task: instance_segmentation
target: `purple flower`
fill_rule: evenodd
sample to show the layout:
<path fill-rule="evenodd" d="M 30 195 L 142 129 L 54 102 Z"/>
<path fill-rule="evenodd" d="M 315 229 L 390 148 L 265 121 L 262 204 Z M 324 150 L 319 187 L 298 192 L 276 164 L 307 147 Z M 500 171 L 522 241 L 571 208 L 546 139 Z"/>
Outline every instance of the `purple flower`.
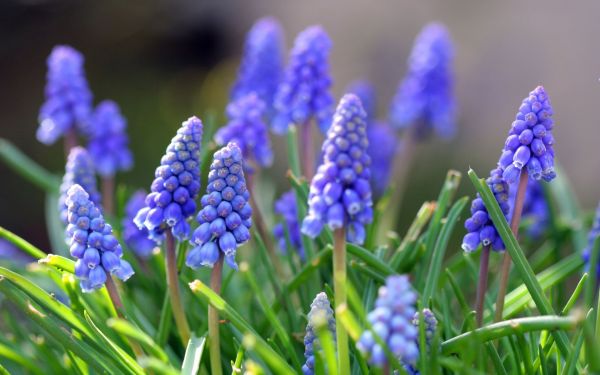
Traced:
<path fill-rule="evenodd" d="M 137 255 L 142 258 L 146 258 L 150 256 L 156 244 L 153 240 L 149 239 L 149 233 L 148 229 L 144 227 L 140 230 L 134 222 L 134 219 L 139 210 L 140 210 L 146 206 L 145 200 L 147 193 L 142 189 L 135 192 L 130 198 L 125 207 L 125 216 L 122 221 L 123 239 L 126 245 Z"/>
<path fill-rule="evenodd" d="M 600 235 L 600 203 L 599 203 L 592 226 L 588 234 L 588 243 L 587 247 L 583 250 L 582 255 L 585 262 L 588 269 L 589 267 L 589 263 L 591 258 L 591 254 L 596 240 Z M 600 259 L 597 265 L 596 264 L 597 270 L 597 274 L 600 275 Z"/>
<path fill-rule="evenodd" d="M 190 226 L 187 221 L 196 211 L 196 205 L 195 201 L 200 189 L 200 167 L 199 163 L 200 147 L 203 129 L 202 122 L 196 117 L 192 117 L 184 121 L 169 145 L 164 156 L 162 157 L 160 166 L 156 168 L 154 181 L 151 186 L 151 192 L 145 199 L 146 206 L 139 210 L 134 220 L 135 224 L 141 229 L 145 227 L 149 232 L 149 236 L 159 244 L 162 240 L 164 231 L 170 229 L 177 239 L 182 240 L 189 238 Z"/>
<path fill-rule="evenodd" d="M 437 320 L 433 312 L 427 308 L 422 309 L 423 321 L 425 333 L 425 341 L 427 349 L 427 353 L 430 350 L 433 338 L 435 334 L 437 327 Z M 413 365 L 404 363 L 404 368 L 408 374 L 413 375 L 418 375 L 419 371 Z M 420 320 L 419 312 L 416 312 L 412 322 L 415 327 L 419 330 L 419 326 Z M 417 337 L 416 344 L 419 349 L 419 341 Z"/>
<path fill-rule="evenodd" d="M 62 182 L 60 189 L 60 193 L 58 207 L 60 213 L 61 221 L 66 225 L 68 221 L 67 208 L 66 202 L 67 198 L 67 193 L 71 186 L 76 184 L 81 186 L 89 195 L 89 199 L 98 207 L 100 207 L 101 197 L 97 187 L 94 165 L 86 149 L 82 147 L 75 147 L 70 150 L 68 157 Z"/>
<path fill-rule="evenodd" d="M 322 146 L 323 160 L 311 182 L 308 200 L 309 210 L 308 215 L 303 220 L 301 232 L 312 238 L 317 237 L 326 223 L 331 230 L 346 227 L 347 241 L 360 244 L 365 240 L 365 226 L 371 222 L 373 217 L 371 190 L 369 182 L 371 161 L 367 151 L 368 143 L 366 131 L 366 115 L 359 98 L 353 94 L 347 94 L 342 98 L 334 116 L 332 125 Z"/>
<path fill-rule="evenodd" d="M 316 372 L 314 370 L 315 360 L 315 351 L 320 351 L 321 347 L 316 330 L 320 324 L 326 324 L 334 340 L 335 340 L 336 324 L 331 306 L 328 300 L 327 295 L 323 292 L 319 292 L 311 304 L 311 308 L 308 314 L 308 322 L 304 339 L 305 349 L 304 353 L 306 360 L 305 364 L 301 367 L 304 375 L 312 375 Z"/>
<path fill-rule="evenodd" d="M 134 273 L 130 264 L 121 258 L 123 254 L 121 246 L 114 235 L 110 224 L 106 223 L 100 211 L 90 199 L 88 193 L 79 185 L 75 184 L 69 188 L 66 201 L 68 208 L 68 221 L 67 232 L 70 237 L 70 254 L 77 259 L 75 266 L 75 274 L 80 280 L 80 286 L 83 292 L 91 292 L 102 287 L 105 283 L 109 273 L 126 282 Z"/>
<path fill-rule="evenodd" d="M 218 261 L 222 253 L 227 264 L 236 271 L 238 267 L 235 260 L 236 248 L 250 239 L 250 233 L 252 209 L 248 201 L 250 196 L 247 188 L 243 170 L 243 159 L 241 149 L 234 143 L 230 143 L 215 153 L 208 177 L 207 193 L 201 198 L 202 209 L 198 212 L 197 219 L 199 225 L 194 232 L 191 241 L 195 247 L 187 254 L 186 265 L 194 269 L 204 266 L 211 267 Z"/>
<path fill-rule="evenodd" d="M 296 196 L 293 190 L 290 190 L 282 195 L 275 203 L 275 214 L 280 215 L 284 220 L 273 227 L 273 233 L 278 242 L 280 249 L 285 253 L 288 247 L 288 239 L 290 247 L 296 251 L 302 260 L 304 260 L 305 256 L 298 219 Z"/>
<path fill-rule="evenodd" d="M 382 339 L 393 354 L 407 365 L 414 365 L 418 359 L 419 353 L 417 345 L 418 330 L 412 323 L 415 312 L 415 304 L 417 300 L 417 295 L 411 285 L 407 276 L 394 275 L 387 278 L 385 286 L 380 287 L 375 305 L 375 309 L 368 314 L 367 318 L 371 326 L 369 330 L 364 331 L 357 343 L 357 348 L 367 357 L 370 364 L 381 367 L 388 363 L 384 350 L 375 340 L 375 335 Z"/>
<path fill-rule="evenodd" d="M 321 131 L 325 133 L 330 126 L 333 100 L 330 90 L 332 83 L 328 59 L 332 43 L 330 39 L 323 28 L 319 26 L 311 26 L 299 34 L 295 41 L 283 79 L 279 86 L 274 99 L 274 106 L 277 113 L 272 124 L 272 130 L 278 134 L 285 134 L 291 125 L 309 126 L 308 122 L 314 117 Z"/>
<path fill-rule="evenodd" d="M 98 174 L 105 177 L 113 176 L 119 170 L 123 171 L 128 170 L 132 167 L 133 162 L 131 153 L 128 148 L 129 141 L 126 132 L 126 120 L 121 114 L 118 105 L 114 102 L 106 99 L 97 106 L 91 118 L 90 141 L 88 147 L 90 155 L 92 158 Z"/>
<path fill-rule="evenodd" d="M 500 161 L 500 165 L 503 170 L 503 177 L 510 185 L 518 181 L 521 172 L 525 167 L 529 176 L 536 180 L 543 179 L 550 182 L 556 175 L 554 169 L 554 138 L 552 134 L 554 123 L 552 119 L 553 110 L 547 94 L 542 86 L 538 86 L 523 101 L 509 132 Z"/>
<path fill-rule="evenodd" d="M 432 23 L 424 27 L 416 39 L 408 63 L 408 73 L 401 83 L 391 105 L 390 118 L 392 125 L 400 129 L 404 129 L 410 126 L 415 126 L 415 134 L 419 139 L 428 135 L 433 131 L 445 138 L 450 138 L 455 134 L 456 108 L 454 93 L 454 81 L 452 64 L 454 55 L 452 43 L 448 31 L 442 24 Z"/>
<path fill-rule="evenodd" d="M 92 110 L 92 95 L 88 85 L 83 67 L 84 59 L 81 53 L 69 46 L 60 45 L 54 47 L 47 61 L 48 70 L 45 91 L 46 100 L 40 109 L 39 118 L 40 125 L 36 135 L 39 141 L 48 145 L 52 144 L 63 135 L 72 129 L 76 129 L 87 135 L 88 120 Z"/>
<path fill-rule="evenodd" d="M 215 140 L 220 146 L 225 145 L 230 142 L 236 143 L 242 151 L 243 157 L 247 160 L 254 159 L 257 165 L 263 167 L 267 167 L 271 165 L 273 161 L 273 155 L 268 134 L 267 126 L 263 120 L 265 108 L 264 102 L 258 97 L 256 93 L 250 93 L 230 103 L 227 107 L 227 114 L 229 121 L 225 127 L 219 129 L 215 135 Z"/>
<path fill-rule="evenodd" d="M 247 35 L 242 59 L 237 78 L 231 93 L 231 100 L 235 101 L 254 91 L 267 106 L 269 115 L 271 114 L 273 99 L 282 75 L 283 63 L 284 37 L 282 28 L 279 22 L 273 17 L 265 17 L 257 21 Z"/>

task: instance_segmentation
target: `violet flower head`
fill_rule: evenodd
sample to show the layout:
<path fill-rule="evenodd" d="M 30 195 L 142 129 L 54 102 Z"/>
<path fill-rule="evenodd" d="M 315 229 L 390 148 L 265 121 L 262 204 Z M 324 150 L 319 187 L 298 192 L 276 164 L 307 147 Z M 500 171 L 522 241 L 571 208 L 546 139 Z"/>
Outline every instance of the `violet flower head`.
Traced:
<path fill-rule="evenodd" d="M 149 236 L 159 244 L 162 240 L 165 229 L 170 231 L 180 241 L 189 238 L 190 226 L 187 221 L 196 211 L 196 199 L 200 190 L 200 166 L 199 162 L 201 141 L 203 129 L 202 122 L 196 117 L 191 117 L 184 121 L 166 150 L 165 154 L 161 159 L 161 165 L 155 169 L 155 178 L 151 185 L 151 191 L 146 198 L 146 206 L 139 210 L 134 220 L 135 224 L 141 229 L 145 227 L 149 232 Z"/>
<path fill-rule="evenodd" d="M 552 134 L 554 123 L 552 118 L 553 110 L 546 92 L 542 86 L 538 86 L 523 101 L 509 132 L 500 161 L 500 165 L 504 171 L 502 176 L 510 184 L 515 183 L 519 178 L 521 172 L 525 167 L 529 176 L 536 180 L 542 179 L 548 182 L 552 180 L 556 175 L 554 168 L 554 138 Z"/>
<path fill-rule="evenodd" d="M 276 114 L 272 124 L 272 130 L 278 134 L 285 134 L 291 125 L 309 126 L 308 121 L 314 118 L 322 133 L 326 132 L 331 123 L 333 99 L 330 89 L 332 84 L 329 63 L 329 55 L 332 43 L 322 26 L 311 26 L 300 33 L 296 38 L 284 76 L 275 95 L 274 104 Z"/>
<path fill-rule="evenodd" d="M 101 176 L 106 177 L 114 176 L 117 171 L 125 171 L 131 169 L 133 162 L 132 155 L 128 147 L 129 141 L 126 132 L 126 120 L 122 115 L 118 106 L 114 101 L 106 100 L 98 104 L 91 118 L 90 141 L 88 145 L 89 153 L 93 160 L 97 171 Z"/>
<path fill-rule="evenodd" d="M 278 245 L 281 251 L 286 253 L 288 248 L 288 239 L 289 241 L 289 246 L 296 251 L 302 260 L 306 259 L 303 246 L 298 218 L 296 195 L 292 189 L 282 195 L 275 203 L 274 213 L 282 217 L 282 222 L 276 224 L 273 230 L 274 237 L 277 239 Z"/>
<path fill-rule="evenodd" d="M 390 120 L 393 126 L 399 129 L 404 129 L 414 125 L 416 138 L 422 138 L 434 131 L 443 138 L 450 138 L 455 134 L 456 106 L 454 92 L 453 60 L 454 54 L 452 42 L 446 28 L 438 23 L 431 23 L 424 27 L 416 39 L 408 63 L 408 72 L 400 85 L 391 105 Z"/>
<path fill-rule="evenodd" d="M 101 288 L 106 282 L 108 273 L 124 281 L 130 278 L 134 273 L 130 264 L 122 258 L 123 252 L 120 244 L 114 235 L 110 224 L 106 223 L 100 211 L 91 200 L 87 192 L 79 185 L 75 184 L 69 188 L 66 201 L 68 208 L 68 223 L 67 232 L 70 236 L 70 254 L 77 259 L 75 266 L 75 274 L 80 280 L 80 286 L 83 292 L 91 292 Z"/>
<path fill-rule="evenodd" d="M 252 209 L 248 201 L 250 197 L 244 176 L 242 151 L 235 143 L 230 143 L 216 152 L 208 175 L 207 193 L 200 199 L 202 207 L 197 216 L 197 220 L 200 225 L 194 231 L 191 242 L 195 247 L 187 254 L 186 265 L 194 269 L 204 266 L 212 267 L 223 254 L 226 263 L 233 269 L 238 269 L 235 259 L 237 247 L 250 240 L 250 233 Z"/>
<path fill-rule="evenodd" d="M 40 109 L 39 118 L 40 125 L 37 131 L 36 136 L 39 141 L 47 145 L 53 144 L 59 138 L 72 129 L 75 129 L 87 135 L 88 120 L 92 110 L 92 94 L 88 86 L 83 66 L 84 60 L 83 55 L 72 47 L 64 45 L 59 45 L 54 47 L 47 61 L 48 70 L 45 91 L 45 102 Z"/>
<path fill-rule="evenodd" d="M 146 258 L 150 256 L 156 246 L 155 242 L 149 238 L 149 233 L 148 229 L 144 227 L 140 229 L 134 222 L 135 217 L 139 211 L 146 206 L 145 199 L 147 195 L 146 191 L 140 189 L 131 196 L 125 207 L 125 216 L 122 221 L 123 240 L 128 247 L 138 256 L 142 258 Z"/>
<path fill-rule="evenodd" d="M 378 297 L 375 303 L 375 309 L 370 312 L 367 317 L 371 328 L 363 332 L 357 344 L 357 348 L 367 357 L 369 363 L 375 366 L 382 367 L 388 362 L 384 350 L 375 340 L 375 334 L 385 342 L 392 353 L 404 363 L 410 365 L 414 365 L 418 359 L 419 353 L 417 345 L 418 330 L 412 323 L 415 312 L 415 304 L 417 300 L 417 295 L 411 285 L 407 276 L 392 275 L 386 279 L 386 284 L 379 288 Z"/>
<path fill-rule="evenodd" d="M 309 209 L 308 214 L 303 221 L 301 231 L 309 237 L 314 238 L 319 235 L 326 223 L 331 230 L 345 227 L 347 240 L 353 243 L 362 244 L 365 238 L 365 226 L 371 222 L 373 217 L 371 189 L 369 184 L 371 159 L 367 153 L 368 143 L 366 125 L 366 114 L 358 97 L 353 94 L 347 94 L 342 98 L 334 116 L 332 125 L 322 146 L 323 160 L 311 182 L 308 200 Z"/>
<path fill-rule="evenodd" d="M 594 245 L 597 238 L 600 237 L 600 202 L 596 211 L 594 220 L 591 228 L 588 234 L 588 244 L 582 253 L 583 258 L 586 264 L 586 267 L 589 268 L 589 264 Z M 600 274 L 600 260 L 596 266 L 597 268 L 597 274 Z"/>
<path fill-rule="evenodd" d="M 336 334 L 336 324 L 331 306 L 326 294 L 320 291 L 317 295 L 311 305 L 311 309 L 308 315 L 308 322 L 304 339 L 305 349 L 304 353 L 306 360 L 305 364 L 301 367 L 304 375 L 312 375 L 316 372 L 314 370 L 315 362 L 315 351 L 317 352 L 321 350 L 321 346 L 317 334 L 317 328 L 323 325 L 327 325 L 327 328 L 330 332 L 334 341 Z"/>
<path fill-rule="evenodd" d="M 256 93 L 251 93 L 231 102 L 227 107 L 226 111 L 229 121 L 225 126 L 219 129 L 215 135 L 215 141 L 221 146 L 225 145 L 230 142 L 236 143 L 241 150 L 246 161 L 254 159 L 257 165 L 261 167 L 267 167 L 271 165 L 273 161 L 273 155 L 268 134 L 267 126 L 264 121 L 265 103 L 258 97 Z"/>
<path fill-rule="evenodd" d="M 97 188 L 97 184 L 93 162 L 87 150 L 82 147 L 75 147 L 70 150 L 67 160 L 65 171 L 60 189 L 58 208 L 60 213 L 61 221 L 66 225 L 68 221 L 67 208 L 66 202 L 67 198 L 67 193 L 71 186 L 78 184 L 89 194 L 89 199 L 98 207 L 100 208 L 101 196 Z"/>
<path fill-rule="evenodd" d="M 232 102 L 254 91 L 268 107 L 267 113 L 271 115 L 273 99 L 283 72 L 284 33 L 280 24 L 274 17 L 266 17 L 258 20 L 247 34 L 242 59 L 237 78 L 230 95 Z"/>
<path fill-rule="evenodd" d="M 437 327 L 438 322 L 433 312 L 427 308 L 422 309 L 423 320 L 425 335 L 425 341 L 428 353 L 430 350 L 431 346 Z M 404 363 L 404 368 L 407 373 L 411 375 L 417 375 L 421 373 L 412 365 Z M 419 330 L 420 321 L 420 317 L 419 312 L 416 312 L 412 322 L 415 327 Z M 419 349 L 419 341 L 417 337 L 416 344 Z"/>
<path fill-rule="evenodd" d="M 505 246 L 493 223 L 483 202 L 483 201 L 478 193 L 471 205 L 471 217 L 465 221 L 465 227 L 468 232 L 464 237 L 461 247 L 466 252 L 474 252 L 480 245 L 484 246 L 489 246 L 496 251 L 505 251 Z M 509 214 L 510 207 L 508 201 L 509 201 L 508 184 L 502 179 L 502 170 L 498 167 L 490 172 L 490 176 L 486 181 L 493 193 L 505 217 Z"/>

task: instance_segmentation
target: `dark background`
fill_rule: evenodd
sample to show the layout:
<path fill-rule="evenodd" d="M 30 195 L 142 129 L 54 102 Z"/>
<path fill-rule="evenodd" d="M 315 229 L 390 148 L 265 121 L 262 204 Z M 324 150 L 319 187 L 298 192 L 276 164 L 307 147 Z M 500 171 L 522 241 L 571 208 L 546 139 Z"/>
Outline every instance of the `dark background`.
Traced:
<path fill-rule="evenodd" d="M 406 61 L 414 37 L 426 22 L 437 20 L 447 24 L 456 45 L 457 92 L 460 109 L 458 136 L 451 142 L 432 141 L 418 147 L 405 195 L 402 227 L 411 220 L 422 201 L 435 198 L 448 168 L 454 168 L 464 172 L 472 165 L 482 177 L 493 167 L 520 101 L 538 84 L 544 84 L 555 108 L 557 156 L 585 208 L 594 207 L 600 195 L 600 155 L 597 150 L 600 139 L 600 126 L 597 115 L 600 104 L 600 49 L 598 45 L 600 2 L 526 1 L 479 2 L 475 1 L 277 1 L 99 1 L 5 0 L 0 2 L 0 137 L 7 138 L 48 169 L 62 176 L 64 165 L 62 144 L 46 147 L 35 139 L 38 110 L 42 103 L 46 69 L 45 59 L 55 44 L 71 44 L 86 56 L 85 70 L 96 102 L 109 98 L 118 101 L 126 118 L 136 165 L 131 172 L 118 175 L 118 183 L 147 188 L 166 145 L 182 121 L 193 114 L 201 116 L 214 112 L 222 124 L 222 114 L 240 57 L 244 35 L 256 19 L 266 15 L 277 16 L 285 28 L 288 49 L 297 33 L 310 24 L 323 24 L 335 43 L 331 59 L 335 95 L 338 99 L 347 83 L 357 78 L 369 78 L 377 86 L 379 116 L 384 116 L 398 82 L 406 71 Z M 0 224 L 31 240 L 36 245 L 47 247 L 43 193 L 0 163 Z M 269 202 L 271 195 L 288 188 L 284 180 L 285 152 L 277 146 L 275 164 L 266 177 L 276 183 L 264 191 L 263 201 Z M 463 194 L 474 194 L 466 180 L 462 185 Z"/>

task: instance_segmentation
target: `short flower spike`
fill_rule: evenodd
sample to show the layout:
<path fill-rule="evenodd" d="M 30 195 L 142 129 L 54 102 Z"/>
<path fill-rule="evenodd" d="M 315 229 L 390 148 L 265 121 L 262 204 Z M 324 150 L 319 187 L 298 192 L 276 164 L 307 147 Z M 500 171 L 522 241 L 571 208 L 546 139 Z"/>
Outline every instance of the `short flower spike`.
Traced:
<path fill-rule="evenodd" d="M 589 268 L 589 264 L 591 257 L 594 244 L 597 238 L 600 237 L 600 203 L 597 208 L 593 224 L 588 234 L 588 244 L 582 253 L 585 262 L 587 267 Z M 600 260 L 596 266 L 597 268 L 597 274 L 600 274 Z"/>
<path fill-rule="evenodd" d="M 332 125 L 322 146 L 323 160 L 311 182 L 308 200 L 309 208 L 308 216 L 304 218 L 301 229 L 303 233 L 312 238 L 317 237 L 326 223 L 331 230 L 346 227 L 347 238 L 349 242 L 360 244 L 364 242 L 365 236 L 365 226 L 371 222 L 373 218 L 371 189 L 369 184 L 371 159 L 367 153 L 368 145 L 366 123 L 366 115 L 359 98 L 352 94 L 347 94 L 342 98 L 334 116 Z"/>
<path fill-rule="evenodd" d="M 64 45 L 54 47 L 47 61 L 48 70 L 45 91 L 46 100 L 40 109 L 39 118 L 40 125 L 36 135 L 39 141 L 48 145 L 55 143 L 55 141 L 73 128 L 84 134 L 88 134 L 88 123 L 92 108 L 92 94 L 88 86 L 83 66 L 84 60 L 83 55 L 72 47 Z"/>
<path fill-rule="evenodd" d="M 378 297 L 375 303 L 375 309 L 368 314 L 367 318 L 371 326 L 370 330 L 364 331 L 357 343 L 357 348 L 367 357 L 370 364 L 381 367 L 388 363 L 384 350 L 375 340 L 374 333 L 385 342 L 392 353 L 404 363 L 411 366 L 416 364 L 419 354 L 417 343 L 418 330 L 412 323 L 415 312 L 415 304 L 417 300 L 417 295 L 411 285 L 407 276 L 394 275 L 387 278 L 385 285 L 379 288 Z"/>
<path fill-rule="evenodd" d="M 434 131 L 443 138 L 450 138 L 455 134 L 456 106 L 454 92 L 454 74 L 452 65 L 454 56 L 453 47 L 448 31 L 442 24 L 432 23 L 424 27 L 416 39 L 408 63 L 408 73 L 400 85 L 391 105 L 390 118 L 392 125 L 399 129 L 404 129 L 414 125 L 416 138 L 422 138 Z"/>
<path fill-rule="evenodd" d="M 131 169 L 133 162 L 132 155 L 128 147 L 129 141 L 126 132 L 126 120 L 122 115 L 118 106 L 115 102 L 109 100 L 105 100 L 96 107 L 90 122 L 90 141 L 88 147 L 90 155 L 92 158 L 97 171 L 102 176 L 107 177 L 114 176 L 117 171 L 125 171 Z"/>
<path fill-rule="evenodd" d="M 253 159 L 259 167 L 267 167 L 271 165 L 273 161 L 273 155 L 268 134 L 267 124 L 264 121 L 265 103 L 258 97 L 256 93 L 250 93 L 245 96 L 239 98 L 228 105 L 226 110 L 229 121 L 225 126 L 219 129 L 215 135 L 215 141 L 221 146 L 225 145 L 230 142 L 234 142 L 239 146 L 246 161 Z"/>
<path fill-rule="evenodd" d="M 91 292 L 102 287 L 105 283 L 109 273 L 124 281 L 128 280 L 134 273 L 130 264 L 121 258 L 123 254 L 121 246 L 113 233 L 112 228 L 104 219 L 100 211 L 90 199 L 88 193 L 79 185 L 75 184 L 68 189 L 66 202 L 68 209 L 68 223 L 67 232 L 70 236 L 70 254 L 77 259 L 75 266 L 75 274 L 80 280 L 80 285 L 83 292 Z"/>
<path fill-rule="evenodd" d="M 309 126 L 308 122 L 311 118 L 315 119 L 322 133 L 326 132 L 330 125 L 332 112 L 333 98 L 330 90 L 332 83 L 329 64 L 329 55 L 332 43 L 329 37 L 323 28 L 319 26 L 311 26 L 300 33 L 296 39 L 282 81 L 279 86 L 274 99 L 274 106 L 277 113 L 273 121 L 272 130 L 278 134 L 285 134 L 291 125 Z"/>
<path fill-rule="evenodd" d="M 554 138 L 552 134 L 554 123 L 552 118 L 553 110 L 548 95 L 542 86 L 538 86 L 523 101 L 509 132 L 500 161 L 500 165 L 504 171 L 503 176 L 508 183 L 512 184 L 518 181 L 521 171 L 525 168 L 532 179 L 550 181 L 556 176 L 554 168 Z"/>
<path fill-rule="evenodd" d="M 305 364 L 301 367 L 304 375 L 312 375 L 316 372 L 314 370 L 315 360 L 315 351 L 321 350 L 321 346 L 318 338 L 316 329 L 319 324 L 326 324 L 334 340 L 336 336 L 336 324 L 331 306 L 328 300 L 327 295 L 323 292 L 317 293 L 317 295 L 311 305 L 311 309 L 308 315 L 308 322 L 304 339 L 305 349 L 304 353 L 306 360 Z"/>
<path fill-rule="evenodd" d="M 146 206 L 145 199 L 147 195 L 146 191 L 142 190 L 137 190 L 131 197 L 127 203 L 125 209 L 125 216 L 122 222 L 122 234 L 125 244 L 137 255 L 142 258 L 146 258 L 150 256 L 153 250 L 156 246 L 155 242 L 149 238 L 149 233 L 148 229 L 144 227 L 141 229 L 134 223 L 134 219 L 138 211 Z"/>
<path fill-rule="evenodd" d="M 187 222 L 188 218 L 192 217 L 196 211 L 196 204 L 195 200 L 200 190 L 200 166 L 199 161 L 201 140 L 203 129 L 202 122 L 196 117 L 192 117 L 184 121 L 169 145 L 159 167 L 155 170 L 155 178 L 151 186 L 151 192 L 146 198 L 146 206 L 137 213 L 134 222 L 140 229 L 145 227 L 149 232 L 150 237 L 158 243 L 162 242 L 164 231 L 171 230 L 173 235 L 180 240 L 188 239 L 190 232 L 190 226 Z"/>
<path fill-rule="evenodd" d="M 288 239 L 290 247 L 296 251 L 302 260 L 304 260 L 305 256 L 298 219 L 296 195 L 292 189 L 282 195 L 275 203 L 275 213 L 283 218 L 283 221 L 275 225 L 273 229 L 273 233 L 278 242 L 280 250 L 285 253 L 287 250 Z"/>
<path fill-rule="evenodd" d="M 247 188 L 243 170 L 243 159 L 241 149 L 234 143 L 230 143 L 215 153 L 208 177 L 207 193 L 201 198 L 202 209 L 198 212 L 197 219 L 199 225 L 194 232 L 191 241 L 195 247 L 187 254 L 186 265 L 194 269 L 204 266 L 211 267 L 217 262 L 222 253 L 227 264 L 234 269 L 238 269 L 235 259 L 236 249 L 250 239 L 250 233 L 252 209 L 248 201 L 250 196 Z"/>
<path fill-rule="evenodd" d="M 280 24 L 274 17 L 266 17 L 258 20 L 247 34 L 242 58 L 237 78 L 231 92 L 231 100 L 235 101 L 253 92 L 267 105 L 267 114 L 271 116 L 274 95 L 283 73 L 284 32 Z"/>

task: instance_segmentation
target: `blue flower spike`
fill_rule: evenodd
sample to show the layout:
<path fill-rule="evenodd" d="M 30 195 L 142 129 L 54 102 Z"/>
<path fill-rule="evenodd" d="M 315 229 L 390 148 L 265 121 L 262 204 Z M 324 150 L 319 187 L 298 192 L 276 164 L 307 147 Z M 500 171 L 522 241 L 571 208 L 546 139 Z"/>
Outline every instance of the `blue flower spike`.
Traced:
<path fill-rule="evenodd" d="M 320 345 L 317 333 L 317 327 L 322 324 L 327 326 L 327 328 L 335 341 L 336 323 L 334 317 L 333 311 L 326 294 L 320 291 L 317 295 L 311 305 L 311 308 L 308 314 L 308 322 L 304 339 L 305 351 L 304 353 L 306 361 L 302 367 L 303 375 L 312 375 L 316 372 L 314 370 L 315 362 L 315 352 L 321 351 L 321 345 Z"/>
<path fill-rule="evenodd" d="M 433 339 L 436 332 L 438 322 L 433 312 L 429 308 L 424 308 L 422 311 L 424 328 L 425 334 L 425 342 L 428 354 L 430 351 Z M 418 375 L 421 373 L 412 365 L 404 363 L 404 367 L 405 371 L 410 375 Z M 419 330 L 420 320 L 420 316 L 419 312 L 416 312 L 412 322 L 415 327 Z M 419 347 L 419 341 L 417 337 L 417 347 Z"/>
<path fill-rule="evenodd" d="M 278 243 L 280 250 L 285 253 L 288 247 L 288 239 L 289 241 L 289 246 L 296 251 L 302 260 L 304 260 L 305 256 L 297 213 L 296 195 L 292 189 L 282 195 L 275 203 L 274 213 L 282 217 L 283 221 L 275 225 L 273 229 L 273 233 Z"/>

